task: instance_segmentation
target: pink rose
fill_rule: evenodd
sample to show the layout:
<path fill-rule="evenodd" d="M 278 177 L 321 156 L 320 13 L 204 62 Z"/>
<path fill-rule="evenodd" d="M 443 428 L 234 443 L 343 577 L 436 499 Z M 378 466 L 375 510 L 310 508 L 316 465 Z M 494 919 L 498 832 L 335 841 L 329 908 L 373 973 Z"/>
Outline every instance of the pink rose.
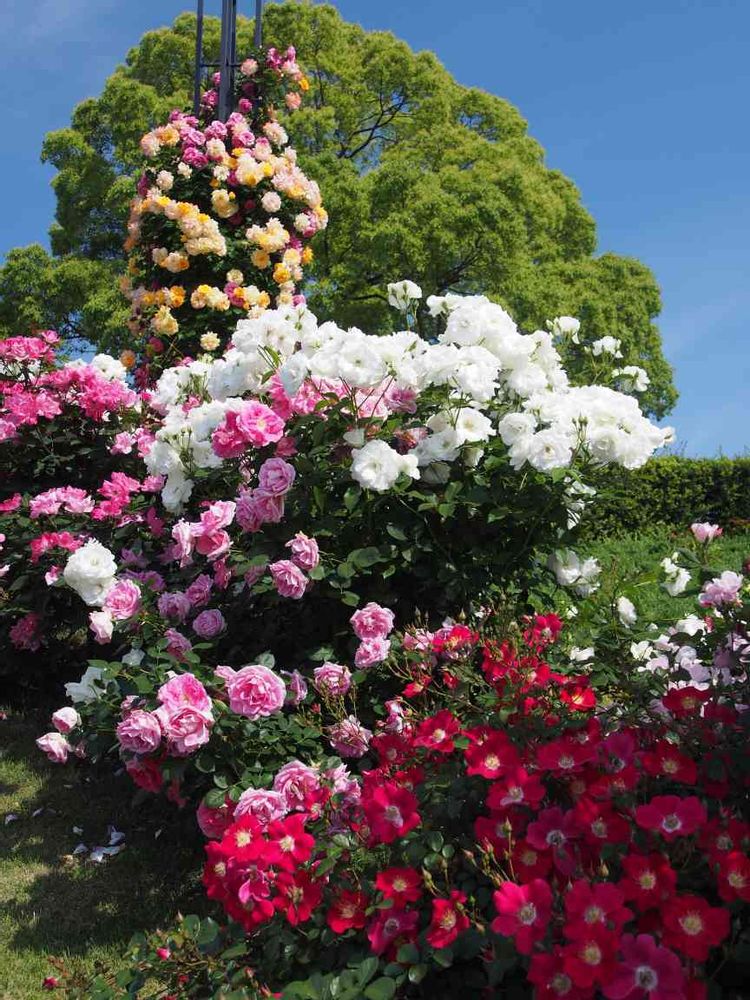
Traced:
<path fill-rule="evenodd" d="M 81 718 L 78 712 L 72 707 L 64 707 L 59 709 L 52 715 L 51 720 L 56 730 L 61 734 L 65 735 L 81 724 Z"/>
<path fill-rule="evenodd" d="M 216 667 L 215 674 L 225 680 L 231 711 L 252 719 L 270 716 L 283 707 L 286 695 L 286 688 L 282 679 L 270 669 L 262 665 L 248 665 L 238 671 L 226 666 Z"/>
<path fill-rule="evenodd" d="M 174 540 L 174 545 L 172 549 L 174 558 L 179 560 L 180 567 L 183 568 L 192 562 L 192 554 L 194 543 L 194 539 L 192 527 L 190 523 L 182 519 L 173 527 L 171 535 Z"/>
<path fill-rule="evenodd" d="M 171 710 L 162 705 L 154 714 L 157 718 L 168 741 L 170 752 L 176 756 L 187 756 L 209 741 L 210 735 L 210 729 L 213 722 L 212 716 L 208 718 L 203 714 L 190 707 L 182 707 L 176 710 Z"/>
<path fill-rule="evenodd" d="M 343 696 L 348 692 L 351 686 L 351 673 L 346 666 L 326 661 L 323 665 L 314 670 L 314 686 L 319 693 L 334 696 Z"/>
<path fill-rule="evenodd" d="M 220 529 L 207 532 L 205 531 L 196 535 L 196 550 L 210 561 L 217 560 L 228 552 L 231 546 L 231 538 L 226 530 Z"/>
<path fill-rule="evenodd" d="M 244 580 L 247 587 L 250 588 L 264 576 L 267 568 L 267 564 L 261 564 L 250 568 L 244 575 Z"/>
<path fill-rule="evenodd" d="M 217 808 L 208 806 L 202 801 L 196 810 L 196 820 L 201 831 L 208 839 L 221 839 L 229 825 L 233 822 L 232 812 L 227 802 Z"/>
<path fill-rule="evenodd" d="M 286 543 L 286 547 L 291 549 L 292 561 L 302 569 L 308 571 L 313 569 L 319 564 L 319 550 L 318 545 L 315 539 L 310 537 L 299 531 L 293 538 Z"/>
<path fill-rule="evenodd" d="M 266 523 L 278 523 L 282 520 L 284 513 L 284 496 L 273 496 L 260 489 L 243 491 L 237 501 L 237 521 L 243 531 L 256 532 Z"/>
<path fill-rule="evenodd" d="M 210 609 L 202 612 L 195 618 L 192 624 L 193 629 L 200 638 L 209 639 L 216 637 L 225 628 L 225 621 L 221 612 L 216 609 Z"/>
<path fill-rule="evenodd" d="M 154 714 L 140 709 L 134 709 L 118 724 L 116 731 L 117 737 L 121 747 L 125 750 L 140 754 L 146 754 L 154 752 L 160 746 L 162 735 L 161 727 L 158 720 Z"/>
<path fill-rule="evenodd" d="M 36 745 L 45 753 L 49 760 L 55 763 L 64 763 L 68 760 L 68 755 L 74 749 L 60 732 L 51 732 L 44 735 L 36 740 Z"/>
<path fill-rule="evenodd" d="M 705 584 L 698 598 L 701 607 L 712 607 L 719 608 L 725 605 L 731 605 L 739 603 L 739 594 L 744 582 L 744 577 L 735 572 L 726 570 L 719 576 Z"/>
<path fill-rule="evenodd" d="M 259 481 L 260 487 L 267 495 L 279 496 L 288 492 L 295 479 L 296 475 L 294 467 L 282 458 L 274 457 L 266 460 L 261 466 L 259 472 Z"/>
<path fill-rule="evenodd" d="M 393 630 L 395 616 L 392 611 L 373 602 L 370 602 L 351 616 L 350 621 L 357 637 L 361 639 L 384 638 Z"/>
<path fill-rule="evenodd" d="M 278 791 L 251 788 L 242 793 L 235 808 L 234 815 L 234 821 L 245 815 L 250 815 L 256 818 L 261 824 L 266 825 L 272 821 L 282 819 L 286 816 L 289 810 L 285 796 Z"/>
<path fill-rule="evenodd" d="M 373 733 L 366 729 L 355 716 L 350 715 L 349 717 L 329 728 L 329 737 L 331 745 L 342 757 L 360 758 L 366 753 Z"/>
<path fill-rule="evenodd" d="M 274 780 L 273 789 L 283 795 L 289 810 L 304 809 L 308 796 L 317 792 L 320 788 L 320 777 L 317 770 L 304 764 L 296 759 L 284 765 L 277 773 Z"/>
<path fill-rule="evenodd" d="M 355 665 L 362 670 L 384 661 L 390 653 L 390 641 L 381 637 L 375 637 L 362 640 L 355 654 Z"/>
<path fill-rule="evenodd" d="M 246 440 L 238 426 L 237 412 L 229 411 L 222 422 L 213 433 L 211 440 L 213 451 L 222 459 L 238 457 L 243 454 L 247 446 Z"/>
<path fill-rule="evenodd" d="M 696 540 L 702 543 L 706 543 L 712 541 L 723 534 L 723 530 L 720 526 L 711 524 L 707 522 L 701 523 L 696 522 L 691 525 L 691 530 Z"/>
<path fill-rule="evenodd" d="M 236 425 L 237 429 L 245 439 L 256 447 L 261 447 L 279 441 L 283 435 L 284 427 L 284 421 L 269 407 L 257 401 L 245 402 L 237 414 Z"/>
<path fill-rule="evenodd" d="M 226 559 L 223 558 L 216 561 L 213 566 L 214 578 L 213 576 L 214 583 L 218 588 L 223 590 L 227 588 L 233 577 L 232 570 L 228 565 Z"/>
<path fill-rule="evenodd" d="M 100 644 L 105 644 L 110 641 L 113 633 L 113 621 L 111 613 L 107 610 L 93 612 L 89 613 L 90 628 L 94 636 L 96 642 Z"/>
<path fill-rule="evenodd" d="M 114 620 L 124 620 L 132 617 L 140 610 L 141 598 L 141 589 L 132 579 L 121 579 L 108 592 L 103 605 L 104 609 L 109 611 Z"/>
<path fill-rule="evenodd" d="M 201 607 L 208 603 L 213 585 L 212 579 L 206 574 L 200 574 L 185 591 L 185 595 L 188 599 L 193 607 Z"/>
<path fill-rule="evenodd" d="M 187 653 L 191 652 L 192 648 L 192 644 L 189 639 L 176 630 L 170 628 L 164 633 L 168 643 L 165 651 L 180 661 L 184 661 Z"/>
<path fill-rule="evenodd" d="M 301 599 L 305 592 L 308 580 L 302 571 L 290 560 L 281 560 L 269 565 L 269 570 L 272 575 L 275 587 L 280 596 L 296 599 Z"/>
<path fill-rule="evenodd" d="M 191 609 L 191 602 L 185 594 L 180 592 L 167 592 L 160 595 L 157 605 L 160 614 L 163 618 L 179 621 L 184 621 Z"/>
<path fill-rule="evenodd" d="M 172 678 L 160 687 L 157 693 L 158 700 L 168 711 L 175 711 L 187 705 L 203 715 L 208 719 L 212 719 L 212 703 L 202 683 L 192 673 L 184 673 Z"/>
<path fill-rule="evenodd" d="M 288 690 L 286 703 L 291 705 L 296 706 L 303 702 L 307 696 L 308 690 L 307 682 L 298 670 L 291 671 L 293 672 L 282 671 L 283 675 L 288 678 L 287 683 Z"/>

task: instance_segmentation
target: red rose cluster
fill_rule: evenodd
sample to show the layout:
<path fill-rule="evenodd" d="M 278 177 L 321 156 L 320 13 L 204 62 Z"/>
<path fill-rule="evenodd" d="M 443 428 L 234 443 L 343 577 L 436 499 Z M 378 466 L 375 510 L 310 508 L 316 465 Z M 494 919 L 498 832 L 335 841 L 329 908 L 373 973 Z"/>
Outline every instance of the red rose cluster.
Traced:
<path fill-rule="evenodd" d="M 372 741 L 358 781 L 348 783 L 346 809 L 340 809 L 335 788 L 301 797 L 297 812 L 265 824 L 247 815 L 229 827 L 220 842 L 209 845 L 205 881 L 210 895 L 223 901 L 227 913 L 253 932 L 280 912 L 292 926 L 312 919 L 335 934 L 366 939 L 372 952 L 390 962 L 404 962 L 402 946 L 411 945 L 427 963 L 470 931 L 485 939 L 479 960 L 489 965 L 506 939 L 513 939 L 519 969 L 539 997 L 675 1000 L 705 997 L 707 977 L 747 918 L 750 899 L 750 828 L 737 807 L 746 788 L 722 749 L 740 732 L 740 714 L 724 693 L 683 690 L 663 697 L 658 714 L 639 720 L 596 710 L 596 699 L 585 678 L 559 674 L 543 659 L 561 631 L 559 620 L 550 614 L 530 621 L 517 642 L 489 640 L 461 626 L 443 630 L 433 642 L 404 642 L 404 663 L 394 669 L 404 685 Z"/>

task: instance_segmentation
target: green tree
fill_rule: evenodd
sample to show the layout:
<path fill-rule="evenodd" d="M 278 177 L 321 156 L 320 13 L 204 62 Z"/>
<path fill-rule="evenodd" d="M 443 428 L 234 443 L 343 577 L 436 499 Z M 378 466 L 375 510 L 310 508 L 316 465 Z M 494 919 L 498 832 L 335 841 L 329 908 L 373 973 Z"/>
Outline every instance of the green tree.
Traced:
<path fill-rule="evenodd" d="M 406 276 L 418 282 L 426 293 L 483 292 L 508 308 L 523 328 L 532 330 L 557 313 L 581 317 L 587 339 L 610 334 L 622 339 L 623 364 L 641 364 L 652 379 L 643 403 L 652 414 L 663 415 L 675 404 L 676 393 L 654 321 L 660 309 L 659 289 L 650 270 L 637 260 L 608 253 L 597 257 L 595 225 L 572 181 L 545 166 L 543 148 L 527 134 L 526 122 L 509 102 L 479 90 L 458 85 L 431 52 L 416 53 L 388 32 L 367 32 L 341 19 L 332 6 L 290 2 L 266 7 L 263 38 L 272 45 L 295 44 L 312 86 L 305 105 L 286 121 L 305 173 L 319 181 L 330 216 L 329 228 L 314 243 L 316 258 L 307 292 L 313 308 L 324 317 L 376 331 L 393 323 L 384 295 L 385 284 Z M 147 33 L 107 81 L 101 95 L 77 106 L 70 127 L 47 135 L 41 156 L 55 167 L 56 220 L 51 229 L 52 258 L 40 259 L 37 246 L 14 252 L 34 256 L 35 266 L 27 278 L 29 310 L 63 316 L 62 325 L 111 349 L 128 342 L 120 305 L 114 306 L 115 275 L 123 266 L 122 231 L 140 160 L 139 136 L 188 102 L 192 76 L 195 17 L 184 13 L 169 27 Z M 218 54 L 219 24 L 207 18 L 204 47 L 208 57 Z M 240 18 L 238 51 L 251 47 L 252 22 Z M 35 288 L 54 284 L 57 294 L 35 307 Z M 12 304 L 0 305 L 0 333 L 8 330 Z M 0 273 L 0 294 L 4 294 L 7 269 L 17 270 L 10 258 Z"/>

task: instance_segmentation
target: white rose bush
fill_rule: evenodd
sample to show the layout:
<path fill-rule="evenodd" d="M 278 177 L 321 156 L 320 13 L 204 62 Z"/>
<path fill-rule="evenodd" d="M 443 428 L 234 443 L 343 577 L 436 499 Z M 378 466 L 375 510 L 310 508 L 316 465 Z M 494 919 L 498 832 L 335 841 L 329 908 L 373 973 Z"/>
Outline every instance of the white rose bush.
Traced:
<path fill-rule="evenodd" d="M 743 724 L 749 650 L 746 576 L 711 566 L 710 546 L 720 527 L 696 522 L 693 549 L 666 556 L 652 576 L 670 595 L 694 594 L 701 616 L 653 629 L 638 608 L 638 580 L 613 577 L 577 545 L 578 528 L 597 502 L 590 478 L 609 467 L 639 468 L 672 437 L 642 414 L 636 396 L 649 384 L 642 368 L 615 368 L 621 343 L 611 336 L 590 343 L 576 317 L 553 317 L 545 330 L 522 332 L 502 306 L 479 294 L 432 296 L 424 303 L 436 325 L 428 342 L 413 327 L 422 290 L 407 278 L 387 285 L 394 330 L 368 332 L 317 319 L 298 288 L 314 235 L 328 222 L 318 188 L 300 170 L 271 100 L 256 100 L 262 86 L 293 112 L 307 86 L 293 52 L 268 49 L 242 62 L 236 111 L 226 123 L 213 120 L 214 91 L 205 96 L 198 118 L 178 112 L 143 138 L 144 168 L 128 229 L 132 350 L 83 362 L 59 362 L 52 332 L 0 342 L 0 448 L 13 472 L 0 500 L 0 613 L 5 673 L 26 690 L 66 692 L 38 746 L 56 764 L 124 768 L 137 798 L 158 793 L 193 811 L 207 847 L 203 880 L 213 915 L 134 941 L 126 969 L 87 980 L 61 962 L 48 985 L 72 998 L 137 997 L 155 981 L 165 997 L 336 998 L 489 995 L 501 988 L 536 996 L 698 998 L 711 975 L 732 976 L 731 947 L 747 939 L 750 880 Z M 597 382 L 585 385 L 561 360 L 578 349 Z"/>

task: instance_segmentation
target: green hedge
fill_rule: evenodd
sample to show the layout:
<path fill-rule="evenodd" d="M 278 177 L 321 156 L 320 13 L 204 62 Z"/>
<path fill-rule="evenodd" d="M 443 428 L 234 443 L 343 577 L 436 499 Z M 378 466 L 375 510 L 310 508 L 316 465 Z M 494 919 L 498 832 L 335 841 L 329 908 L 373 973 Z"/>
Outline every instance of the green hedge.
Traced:
<path fill-rule="evenodd" d="M 583 526 L 584 534 L 590 538 L 606 536 L 620 532 L 637 532 L 659 523 L 683 528 L 695 521 L 707 520 L 728 527 L 750 521 L 750 458 L 693 459 L 668 456 L 653 459 L 642 468 L 634 471 L 608 469 L 599 476 L 595 485 L 599 493 Z"/>

